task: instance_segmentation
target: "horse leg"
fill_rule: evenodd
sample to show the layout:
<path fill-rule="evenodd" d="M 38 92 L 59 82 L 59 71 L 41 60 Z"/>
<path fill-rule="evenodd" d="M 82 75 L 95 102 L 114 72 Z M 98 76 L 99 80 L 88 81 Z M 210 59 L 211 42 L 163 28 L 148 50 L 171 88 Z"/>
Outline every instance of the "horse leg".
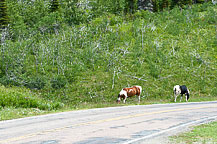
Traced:
<path fill-rule="evenodd" d="M 182 101 L 182 97 L 183 95 L 181 93 L 180 103 Z"/>
<path fill-rule="evenodd" d="M 127 96 L 125 96 L 123 102 L 124 104 L 126 102 Z"/>
<path fill-rule="evenodd" d="M 176 103 L 177 96 L 178 95 L 174 94 L 175 100 L 174 100 Z"/>
<path fill-rule="evenodd" d="M 187 95 L 188 94 L 185 94 L 186 102 L 188 102 Z"/>
<path fill-rule="evenodd" d="M 140 94 L 138 97 L 138 101 L 140 104 Z"/>

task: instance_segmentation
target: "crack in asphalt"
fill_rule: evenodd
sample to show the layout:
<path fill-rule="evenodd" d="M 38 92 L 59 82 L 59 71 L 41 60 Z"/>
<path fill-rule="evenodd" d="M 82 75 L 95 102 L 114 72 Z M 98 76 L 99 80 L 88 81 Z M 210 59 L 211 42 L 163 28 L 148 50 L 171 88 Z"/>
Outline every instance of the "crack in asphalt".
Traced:
<path fill-rule="evenodd" d="M 168 132 L 181 128 L 184 128 L 182 127 L 193 125 L 206 123 L 210 121 L 213 121 L 217 119 L 217 116 L 212 116 L 214 117 L 208 117 L 204 118 L 194 121 L 189 121 L 189 122 L 176 125 L 164 130 L 159 131 L 154 133 L 152 133 L 148 135 L 146 135 L 142 137 L 140 137 L 136 139 L 135 138 L 122 143 L 123 144 L 131 144 L 141 141 L 155 137 L 156 137 Z"/>

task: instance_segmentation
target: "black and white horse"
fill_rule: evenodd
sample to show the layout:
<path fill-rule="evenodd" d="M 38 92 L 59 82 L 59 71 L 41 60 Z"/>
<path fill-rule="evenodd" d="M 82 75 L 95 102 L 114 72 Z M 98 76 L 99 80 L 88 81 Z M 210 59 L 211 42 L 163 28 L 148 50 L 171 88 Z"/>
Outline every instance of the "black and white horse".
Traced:
<path fill-rule="evenodd" d="M 188 89 L 185 85 L 179 86 L 181 85 L 176 85 L 176 87 L 175 85 L 173 89 L 174 93 L 175 101 L 176 103 L 176 100 L 179 94 L 181 94 L 180 102 L 182 101 L 182 97 L 184 93 L 185 94 L 186 100 L 187 103 L 190 96 L 190 94 Z"/>

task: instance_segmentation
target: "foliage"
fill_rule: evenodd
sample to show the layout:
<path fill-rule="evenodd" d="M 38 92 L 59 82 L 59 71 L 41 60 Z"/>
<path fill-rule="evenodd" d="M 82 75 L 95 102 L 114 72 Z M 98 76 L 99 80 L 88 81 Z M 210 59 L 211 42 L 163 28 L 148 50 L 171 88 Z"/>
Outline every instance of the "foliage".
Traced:
<path fill-rule="evenodd" d="M 3 28 L 7 26 L 9 22 L 9 18 L 7 12 L 7 7 L 6 0 L 1 0 L 0 3 L 0 28 Z"/>
<path fill-rule="evenodd" d="M 50 11 L 53 12 L 57 11 L 59 7 L 59 1 L 57 0 L 52 0 L 51 2 Z"/>
<path fill-rule="evenodd" d="M 177 5 L 183 8 L 184 8 L 185 5 L 191 5 L 192 4 L 192 0 L 173 0 L 172 3 L 172 5 L 173 7 Z"/>
<path fill-rule="evenodd" d="M 1 33 L 0 58 L 0 83 L 6 87 L 1 87 L 2 93 L 1 96 L 1 107 L 9 107 L 49 109 L 55 109 L 62 107 L 63 103 L 74 108 L 87 103 L 102 103 L 106 102 L 111 103 L 115 102 L 120 89 L 127 86 L 138 85 L 143 86 L 142 101 L 154 99 L 161 101 L 173 101 L 172 94 L 172 87 L 177 84 L 184 84 L 188 86 L 192 97 L 197 98 L 206 97 L 217 97 L 215 77 L 216 71 L 216 26 L 216 6 L 209 3 L 198 5 L 194 5 L 185 9 L 174 7 L 174 9 L 155 13 L 141 10 L 134 13 L 123 13 L 126 6 L 124 1 L 117 1 L 113 0 L 103 1 L 64 1 L 59 2 L 58 10 L 50 12 L 50 2 L 41 0 L 29 1 L 7 1 L 8 13 L 11 25 Z M 162 1 L 158 3 L 164 7 L 172 1 Z M 22 91 L 18 88 L 14 88 L 13 86 L 29 89 L 30 92 Z M 109 7 L 113 3 L 118 3 L 118 6 Z M 24 99 L 30 95 L 30 99 Z M 8 96 L 5 91 L 9 91 Z M 104 1 L 105 5 L 101 5 Z"/>
<path fill-rule="evenodd" d="M 3 86 L 0 86 L 0 106 L 4 108 L 5 107 L 23 108 L 37 108 L 41 110 L 48 110 L 57 109 L 61 107 L 61 104 L 54 102 L 56 103 L 46 102 L 42 100 L 43 99 L 37 97 L 31 92 L 27 90 L 24 90 L 20 88 L 7 88 Z"/>

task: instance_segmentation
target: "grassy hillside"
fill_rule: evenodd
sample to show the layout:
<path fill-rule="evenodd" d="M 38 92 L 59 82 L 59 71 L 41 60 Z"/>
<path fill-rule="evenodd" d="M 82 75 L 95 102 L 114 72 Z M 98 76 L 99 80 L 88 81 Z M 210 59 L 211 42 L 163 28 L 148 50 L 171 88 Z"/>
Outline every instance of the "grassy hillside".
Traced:
<path fill-rule="evenodd" d="M 173 86 L 177 84 L 186 84 L 190 90 L 190 101 L 209 100 L 215 100 L 217 97 L 217 79 L 216 81 L 217 68 L 216 64 L 217 58 L 217 42 L 216 35 L 217 13 L 216 6 L 210 3 L 202 4 L 184 8 L 186 9 L 175 8 L 169 11 L 165 11 L 157 13 L 153 13 L 146 11 L 139 11 L 133 14 L 125 15 L 106 13 L 101 16 L 93 17 L 89 14 L 90 20 L 77 24 L 71 24 L 67 23 L 67 17 L 62 17 L 61 12 L 48 13 L 43 7 L 31 7 L 31 5 L 22 5 L 25 9 L 21 12 L 11 16 L 11 20 L 15 23 L 8 29 L 3 30 L 1 34 L 0 75 L 1 90 L 0 98 L 1 102 L 0 111 L 9 108 L 36 108 L 40 110 L 50 110 L 68 107 L 72 108 L 91 107 L 100 107 L 104 105 L 114 105 L 115 101 L 120 90 L 124 87 L 135 85 L 141 85 L 143 89 L 141 100 L 143 104 L 149 102 L 173 102 Z M 34 97 L 30 103 L 26 104 L 25 97 Z M 137 98 L 128 99 L 128 103 L 137 103 Z M 30 12 L 36 10 L 41 10 L 40 17 L 34 15 L 38 14 Z M 29 17 L 24 13 L 31 13 Z"/>

